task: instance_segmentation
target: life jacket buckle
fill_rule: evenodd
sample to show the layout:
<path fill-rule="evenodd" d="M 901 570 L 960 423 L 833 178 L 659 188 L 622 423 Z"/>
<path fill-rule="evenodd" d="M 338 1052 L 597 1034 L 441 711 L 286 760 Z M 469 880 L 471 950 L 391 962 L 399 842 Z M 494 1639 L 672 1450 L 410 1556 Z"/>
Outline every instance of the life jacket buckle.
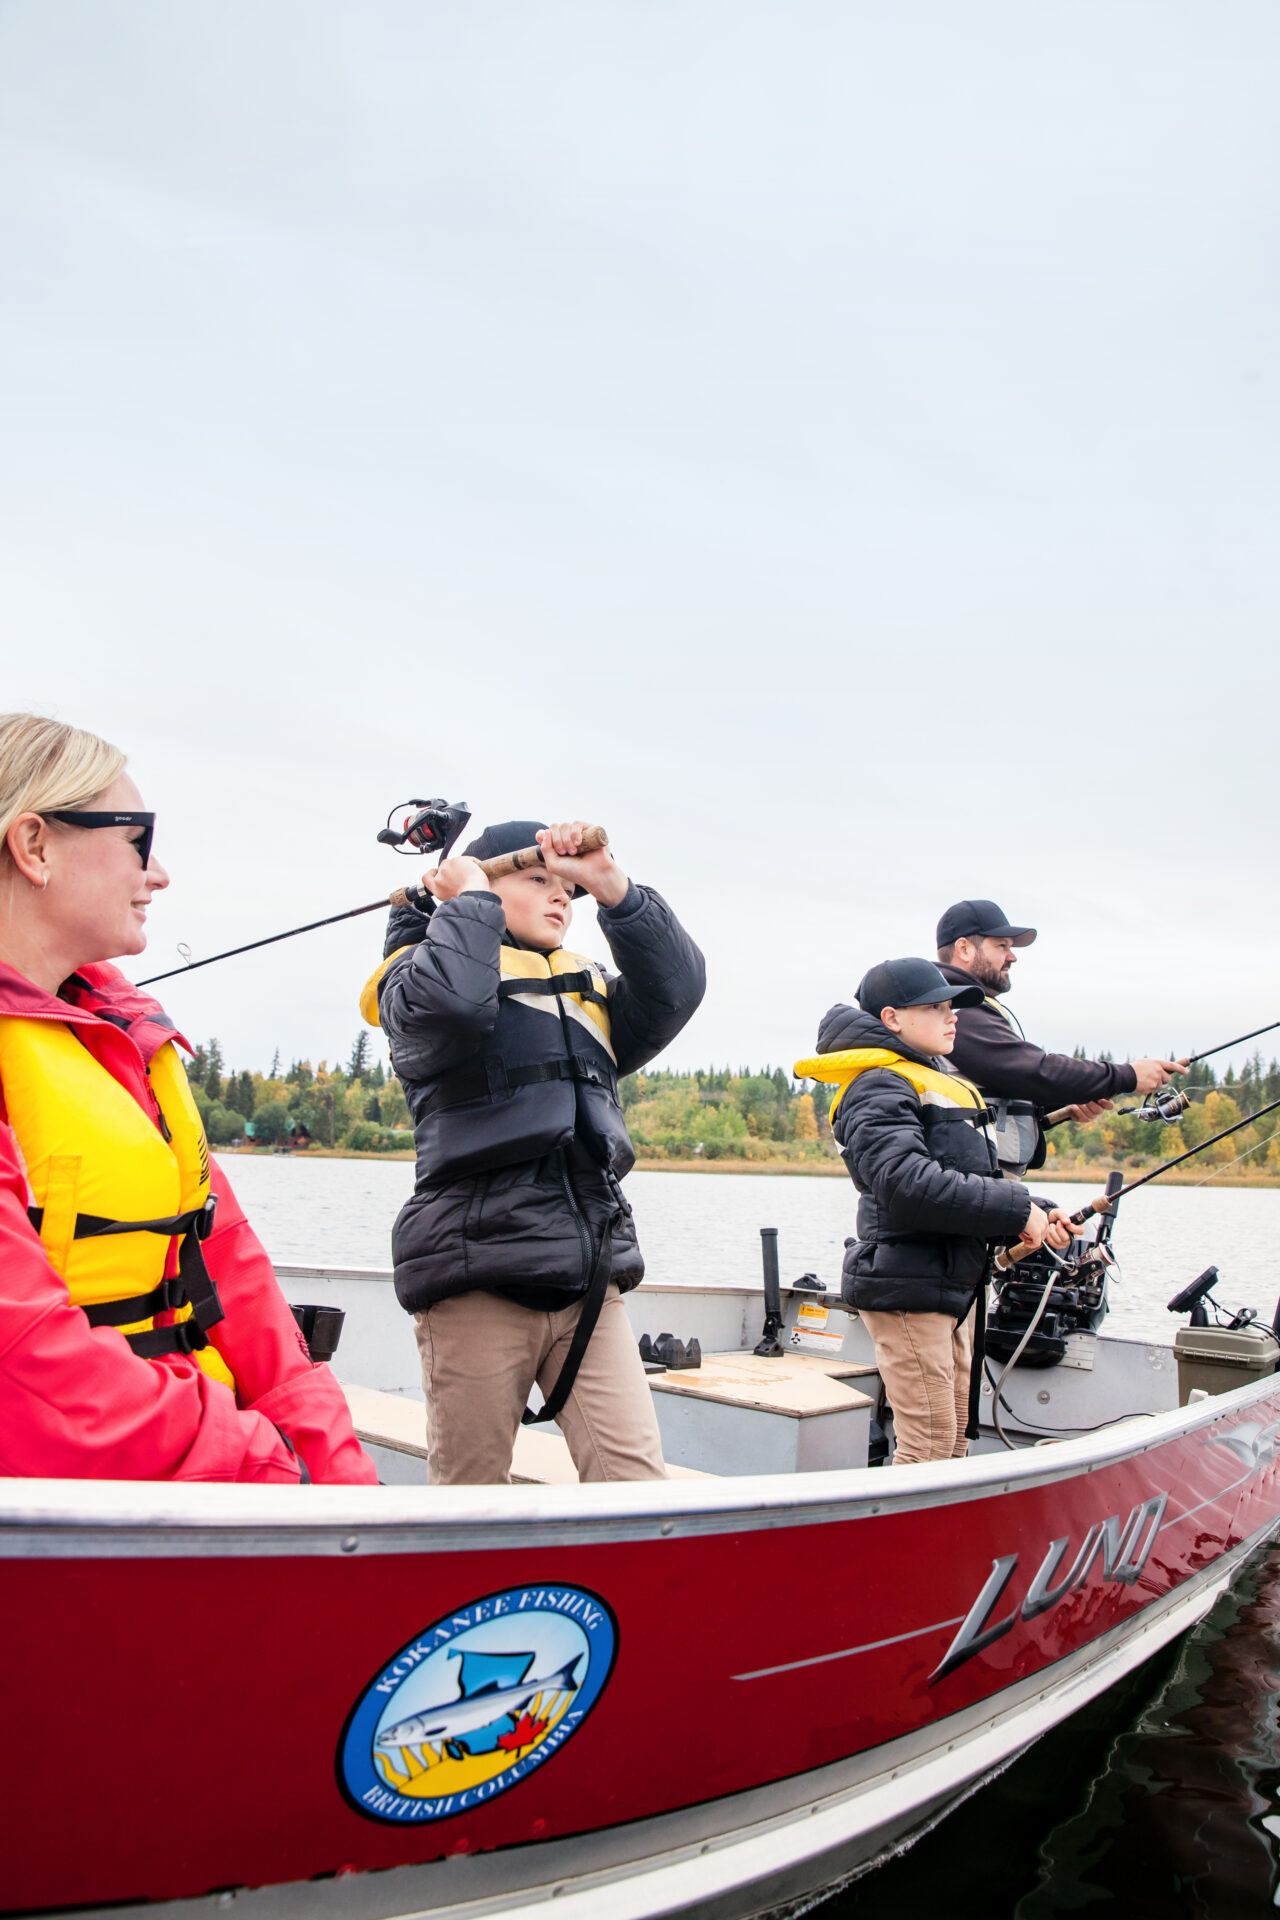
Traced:
<path fill-rule="evenodd" d="M 210 1344 L 207 1332 L 195 1316 L 185 1321 L 178 1322 L 161 1331 L 173 1337 L 176 1352 L 189 1355 L 203 1349 Z"/>
<path fill-rule="evenodd" d="M 193 1228 L 196 1238 L 202 1241 L 209 1239 L 213 1231 L 218 1197 L 216 1193 L 211 1193 L 203 1205 L 196 1213 Z"/>

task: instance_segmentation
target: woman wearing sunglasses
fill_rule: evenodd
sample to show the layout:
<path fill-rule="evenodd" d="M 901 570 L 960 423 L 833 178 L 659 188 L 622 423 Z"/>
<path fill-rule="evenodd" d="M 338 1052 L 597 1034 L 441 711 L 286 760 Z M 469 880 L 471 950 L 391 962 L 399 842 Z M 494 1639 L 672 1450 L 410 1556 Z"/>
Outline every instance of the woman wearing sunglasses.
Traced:
<path fill-rule="evenodd" d="M 108 963 L 144 951 L 148 903 L 169 877 L 150 852 L 154 825 L 118 749 L 95 736 L 35 715 L 0 715 L 0 1148 L 0 1475 L 114 1479 L 375 1482 L 376 1472 L 356 1440 L 344 1398 L 328 1367 L 313 1365 L 263 1249 L 210 1156 L 177 1047 L 187 1045 L 157 1003 Z"/>

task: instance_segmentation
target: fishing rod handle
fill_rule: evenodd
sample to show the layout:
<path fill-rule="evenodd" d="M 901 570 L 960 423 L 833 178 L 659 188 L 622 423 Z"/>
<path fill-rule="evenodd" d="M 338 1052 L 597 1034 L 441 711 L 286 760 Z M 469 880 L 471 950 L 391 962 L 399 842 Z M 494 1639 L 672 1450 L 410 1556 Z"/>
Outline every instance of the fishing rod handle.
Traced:
<path fill-rule="evenodd" d="M 479 862 L 487 878 L 492 880 L 535 866 L 544 866 L 545 862 L 541 847 L 536 845 Z M 608 835 L 602 827 L 590 824 L 583 831 L 576 857 L 596 852 L 608 846 Z"/>
<path fill-rule="evenodd" d="M 492 880 L 545 863 L 541 848 L 535 845 L 504 855 L 496 856 L 478 863 L 488 879 Z M 393 891 L 388 898 L 392 907 L 408 906 L 423 907 L 432 897 L 428 889 L 421 885 L 410 885 Z M 578 850 L 580 855 L 592 853 L 608 846 L 608 835 L 601 826 L 591 825 L 584 830 Z"/>

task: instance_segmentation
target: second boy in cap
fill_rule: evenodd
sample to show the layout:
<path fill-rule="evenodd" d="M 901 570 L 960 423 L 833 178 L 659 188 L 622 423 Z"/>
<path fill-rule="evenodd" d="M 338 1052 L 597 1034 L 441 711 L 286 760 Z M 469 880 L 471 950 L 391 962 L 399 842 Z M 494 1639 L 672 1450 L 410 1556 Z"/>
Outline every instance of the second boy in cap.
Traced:
<path fill-rule="evenodd" d="M 957 1008 L 980 1004 L 983 989 L 975 983 L 953 988 L 933 962 L 907 957 L 875 965 L 858 985 L 857 1006 L 835 1005 L 820 1023 L 817 1056 L 795 1064 L 797 1074 L 836 1085 L 831 1126 L 859 1195 L 856 1239 L 847 1244 L 841 1291 L 867 1324 L 894 1417 L 896 1466 L 964 1455 L 972 1345 L 969 1322 L 994 1243 L 1032 1250 L 1043 1243 L 1065 1246 L 1070 1232 L 1047 1217 L 1020 1182 L 1000 1177 L 982 1095 L 946 1064 L 956 1038 Z"/>

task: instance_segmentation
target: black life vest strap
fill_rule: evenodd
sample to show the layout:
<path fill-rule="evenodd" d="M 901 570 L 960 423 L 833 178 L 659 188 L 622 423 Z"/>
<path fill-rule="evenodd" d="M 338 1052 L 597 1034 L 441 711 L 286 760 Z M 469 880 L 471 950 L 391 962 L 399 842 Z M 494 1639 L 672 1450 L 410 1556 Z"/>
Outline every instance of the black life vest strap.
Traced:
<path fill-rule="evenodd" d="M 986 1352 L 987 1310 L 987 1291 L 993 1268 L 996 1250 L 994 1245 L 989 1245 L 983 1272 L 975 1297 L 975 1321 L 969 1385 L 967 1416 L 965 1436 L 970 1442 L 980 1437 L 980 1416 L 981 1388 Z"/>
<path fill-rule="evenodd" d="M 504 1000 L 518 995 L 529 994 L 548 995 L 579 994 L 583 999 L 607 1007 L 607 997 L 598 990 L 595 975 L 588 969 L 579 972 L 526 979 L 517 977 L 501 979 L 498 986 L 499 999 Z"/>
<path fill-rule="evenodd" d="M 207 1268 L 200 1243 L 212 1233 L 217 1197 L 213 1195 L 199 1208 L 174 1216 L 142 1221 L 121 1221 L 89 1214 L 77 1214 L 73 1236 L 75 1240 L 138 1232 L 156 1233 L 171 1239 L 181 1235 L 177 1275 L 163 1280 L 149 1294 L 82 1306 L 90 1325 L 119 1327 L 191 1304 L 192 1316 L 185 1322 L 124 1335 L 139 1357 L 152 1358 L 172 1353 L 190 1354 L 208 1345 L 208 1329 L 226 1318 L 217 1287 Z M 30 1207 L 27 1214 L 38 1233 L 43 1222 L 44 1208 Z"/>
<path fill-rule="evenodd" d="M 553 1421 L 562 1410 L 572 1389 L 605 1300 L 612 1269 L 612 1244 L 615 1225 L 621 1216 L 620 1205 L 604 1223 L 600 1245 L 567 1354 L 551 1391 L 537 1413 L 527 1406 L 521 1417 L 521 1426 Z"/>
<path fill-rule="evenodd" d="M 519 1087 L 565 1080 L 605 1086 L 609 1086 L 609 1075 L 586 1056 L 572 1055 L 553 1060 L 508 1068 L 499 1058 L 480 1059 L 443 1076 L 419 1109 L 419 1119 L 423 1119 L 440 1110 L 462 1105 L 487 1096 L 493 1100 Z"/>

